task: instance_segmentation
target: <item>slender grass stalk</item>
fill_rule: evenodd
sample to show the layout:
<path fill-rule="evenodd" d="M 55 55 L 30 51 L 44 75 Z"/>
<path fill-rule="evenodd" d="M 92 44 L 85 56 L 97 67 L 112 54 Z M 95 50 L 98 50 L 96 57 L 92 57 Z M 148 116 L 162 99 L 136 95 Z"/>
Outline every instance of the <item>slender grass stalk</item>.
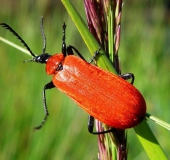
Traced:
<path fill-rule="evenodd" d="M 170 131 L 170 124 L 156 117 L 151 115 L 152 114 L 146 113 L 146 117 L 151 120 L 163 127 Z"/>
<path fill-rule="evenodd" d="M 0 41 L 2 41 L 7 44 L 17 49 L 26 54 L 30 55 L 30 52 L 22 47 L 19 46 L 1 37 L 0 36 Z"/>

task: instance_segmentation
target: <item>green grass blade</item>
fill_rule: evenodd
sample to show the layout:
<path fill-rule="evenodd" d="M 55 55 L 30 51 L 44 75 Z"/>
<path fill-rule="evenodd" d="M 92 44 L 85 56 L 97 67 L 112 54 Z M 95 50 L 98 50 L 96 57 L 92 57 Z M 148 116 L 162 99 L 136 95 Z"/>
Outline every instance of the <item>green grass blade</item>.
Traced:
<path fill-rule="evenodd" d="M 153 134 L 146 121 L 143 121 L 141 124 L 135 127 L 134 128 L 135 131 L 137 135 L 148 156 L 151 160 L 167 160 L 167 158 L 164 152 L 159 144 L 157 140 Z"/>

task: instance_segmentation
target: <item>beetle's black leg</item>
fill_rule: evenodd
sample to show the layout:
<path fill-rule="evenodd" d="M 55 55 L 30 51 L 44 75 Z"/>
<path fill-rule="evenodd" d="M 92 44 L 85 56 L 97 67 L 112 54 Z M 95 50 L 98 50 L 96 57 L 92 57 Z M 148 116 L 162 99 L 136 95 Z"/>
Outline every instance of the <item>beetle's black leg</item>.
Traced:
<path fill-rule="evenodd" d="M 93 134 L 94 122 L 94 116 L 93 118 L 90 114 L 88 117 L 88 131 Z"/>
<path fill-rule="evenodd" d="M 135 80 L 134 74 L 130 73 L 125 73 L 127 74 L 118 75 L 125 80 L 132 79 L 131 82 L 132 85 L 134 82 L 134 78 Z"/>
<path fill-rule="evenodd" d="M 116 129 L 112 128 L 110 130 L 99 132 L 93 132 L 94 124 L 94 117 L 90 115 L 89 114 L 88 121 L 88 131 L 92 134 L 103 134 L 112 132 Z"/>
<path fill-rule="evenodd" d="M 44 92 L 48 89 L 50 89 L 55 87 L 52 81 L 50 82 L 44 86 L 43 91 L 43 102 L 44 106 L 45 116 L 43 120 L 40 125 L 34 128 L 36 130 L 41 129 L 46 121 L 49 114 L 47 107 L 46 100 L 46 92 Z"/>
<path fill-rule="evenodd" d="M 100 47 L 97 51 L 96 50 L 93 56 L 89 62 L 90 63 L 91 63 L 95 60 L 99 53 L 101 49 Z"/>
<path fill-rule="evenodd" d="M 70 55 L 74 55 L 73 50 L 77 53 L 79 57 L 85 61 L 87 61 L 85 59 L 82 55 L 74 46 L 68 45 L 66 51 L 67 49 L 67 54 Z M 101 49 L 100 47 L 94 54 L 90 61 L 87 63 L 92 63 L 98 55 Z"/>
<path fill-rule="evenodd" d="M 66 50 L 68 55 L 74 55 L 73 48 L 76 48 L 74 47 L 70 45 L 68 45 Z M 80 55 L 79 51 L 78 52 Z M 78 49 L 76 49 L 76 50 L 77 50 Z"/>
<path fill-rule="evenodd" d="M 79 57 L 85 61 L 87 61 L 85 59 L 81 54 L 74 46 L 68 45 L 67 48 L 67 54 L 70 55 L 74 55 L 73 50 L 76 52 Z"/>

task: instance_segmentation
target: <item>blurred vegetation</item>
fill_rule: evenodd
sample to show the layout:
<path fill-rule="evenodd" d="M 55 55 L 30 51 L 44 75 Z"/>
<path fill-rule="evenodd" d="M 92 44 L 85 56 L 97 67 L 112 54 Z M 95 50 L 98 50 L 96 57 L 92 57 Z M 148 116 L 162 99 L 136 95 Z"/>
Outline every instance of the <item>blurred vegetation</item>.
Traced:
<path fill-rule="evenodd" d="M 47 91 L 47 102 L 50 115 L 45 126 L 39 131 L 33 132 L 33 127 L 40 124 L 44 116 L 42 100 L 42 87 L 51 80 L 51 77 L 47 76 L 44 70 L 45 66 L 38 65 L 35 63 L 22 63 L 23 60 L 30 59 L 30 57 L 11 47 L 0 41 L 0 93 L 1 97 L 0 104 L 0 126 L 1 130 L 0 139 L 0 160 L 15 159 L 19 160 L 46 159 L 59 159 L 63 160 L 70 159 L 79 159 L 83 160 L 92 159 L 97 159 L 97 136 L 92 135 L 87 132 L 87 114 L 78 107 L 66 96 L 56 89 Z M 139 1 L 131 0 L 125 2 L 123 12 L 121 42 L 119 55 L 121 60 L 122 73 L 131 72 L 135 74 L 135 85 L 145 97 L 147 104 L 149 113 L 160 118 L 170 123 L 169 115 L 170 101 L 169 95 L 170 83 L 170 77 L 169 73 L 170 67 L 170 10 L 168 2 L 164 1 L 162 3 L 157 1 Z M 47 52 L 52 54 L 61 52 L 62 34 L 62 23 L 65 21 L 67 25 L 67 43 L 74 46 L 89 60 L 91 57 L 83 41 L 74 25 L 60 1 L 44 1 L 46 0 L 38 1 L 29 0 L 21 1 L 12 1 L 8 0 L 4 1 L 0 0 L 1 7 L 0 22 L 4 22 L 14 28 L 36 54 L 42 53 L 42 41 L 40 29 L 40 21 L 42 14 L 44 17 L 44 26 L 47 39 Z M 128 130 L 129 159 L 148 159 L 146 154 L 135 135 L 133 129 Z M 152 122 L 149 122 L 150 126 L 161 145 L 170 159 L 170 146 L 169 142 L 170 132 Z M 0 36 L 1 36 L 21 46 L 23 45 L 4 28 L 0 28 Z M 78 10 L 85 19 L 85 15 L 82 1 L 73 2 Z"/>

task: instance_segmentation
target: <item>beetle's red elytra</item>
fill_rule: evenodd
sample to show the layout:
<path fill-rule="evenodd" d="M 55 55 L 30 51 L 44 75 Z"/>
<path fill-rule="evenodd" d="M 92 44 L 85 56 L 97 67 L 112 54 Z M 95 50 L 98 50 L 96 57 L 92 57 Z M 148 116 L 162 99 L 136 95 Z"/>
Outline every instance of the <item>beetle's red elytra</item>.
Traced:
<path fill-rule="evenodd" d="M 56 72 L 56 68 L 58 67 L 58 63 L 55 67 L 55 63 L 58 59 L 62 57 L 62 54 L 56 54 L 48 59 L 46 66 L 46 70 L 47 74 L 54 74 L 52 81 L 55 86 L 60 90 L 66 94 L 71 98 L 82 108 L 92 116 L 104 123 L 110 126 L 117 128 L 124 129 L 133 127 L 140 123 L 142 119 L 146 113 L 146 106 L 145 101 L 143 97 L 139 91 L 132 85 L 128 82 L 116 75 L 104 70 L 92 65 L 81 59 L 73 55 L 69 55 L 62 58 L 61 62 L 63 67 L 63 69 Z"/>
<path fill-rule="evenodd" d="M 48 116 L 48 111 L 46 101 L 46 90 L 56 87 L 67 95 L 77 103 L 81 108 L 87 112 L 90 116 L 88 124 L 88 129 L 90 133 L 97 134 L 106 133 L 112 130 L 100 132 L 93 132 L 94 118 L 95 118 L 111 127 L 121 129 L 125 129 L 133 127 L 137 125 L 144 119 L 146 112 L 146 104 L 144 99 L 141 93 L 132 85 L 134 80 L 134 76 L 130 73 L 124 74 L 119 76 L 99 68 L 91 64 L 90 64 L 93 59 L 88 64 L 83 57 L 76 48 L 70 45 L 66 47 L 65 38 L 65 32 L 66 26 L 64 22 L 63 27 L 63 33 L 62 54 L 56 54 L 52 56 L 45 52 L 46 48 L 46 39 L 43 28 L 43 19 L 42 17 L 41 29 L 44 42 L 43 53 L 40 55 L 36 56 L 31 50 L 25 42 L 8 24 L 2 23 L 0 25 L 4 27 L 14 34 L 24 45 L 30 53 L 33 59 L 26 61 L 31 61 L 39 63 L 46 63 L 46 73 L 49 75 L 53 75 L 52 81 L 45 85 L 43 89 L 43 98 L 45 113 L 45 117 L 43 121 L 40 126 L 34 128 L 39 130 L 44 124 Z M 94 58 L 99 54 L 100 48 L 95 54 Z M 125 80 L 132 78 L 131 84 Z M 73 55 L 73 51 L 77 53 L 79 57 Z"/>

